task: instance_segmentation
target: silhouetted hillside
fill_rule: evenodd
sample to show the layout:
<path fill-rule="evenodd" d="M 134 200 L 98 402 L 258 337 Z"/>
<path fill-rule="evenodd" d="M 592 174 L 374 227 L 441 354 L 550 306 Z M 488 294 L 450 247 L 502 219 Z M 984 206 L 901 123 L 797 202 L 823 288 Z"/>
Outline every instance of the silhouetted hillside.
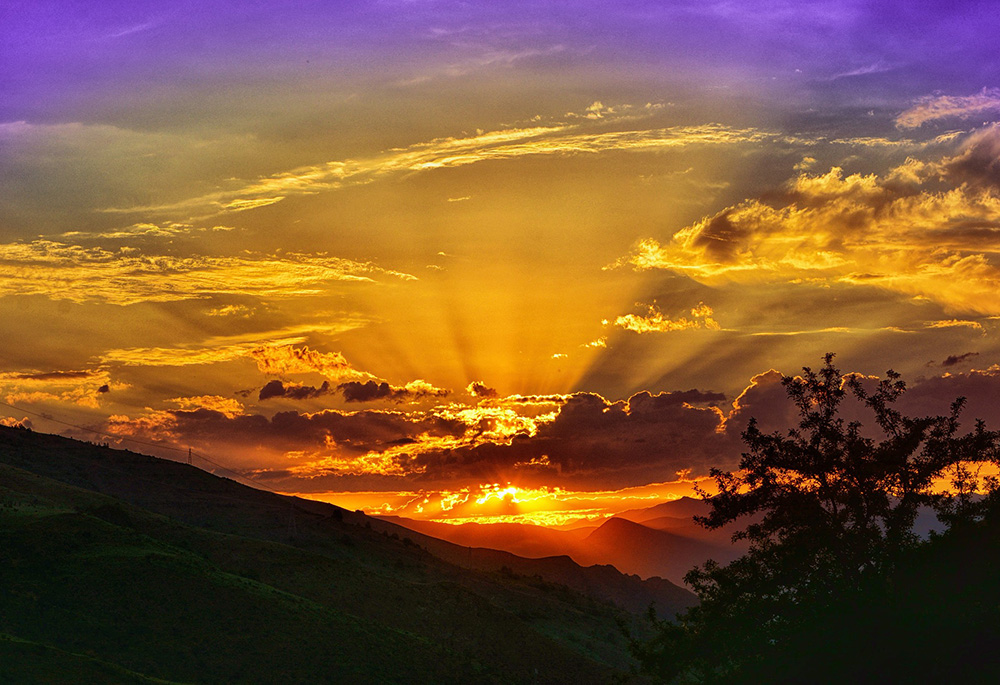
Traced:
<path fill-rule="evenodd" d="M 528 560 L 492 550 L 470 550 L 332 506 L 256 490 L 182 464 L 23 430 L 1 428 L 0 439 L 0 585 L 11 590 L 0 597 L 0 652 L 0 681 L 45 680 L 46 671 L 112 673 L 104 682 L 144 682 L 144 678 L 191 682 L 606 682 L 629 661 L 615 621 L 633 619 L 608 604 L 580 593 L 569 585 L 634 606 L 636 597 L 655 598 L 661 612 L 690 602 L 691 594 L 672 586 L 625 577 L 608 567 L 582 569 L 568 559 Z"/>

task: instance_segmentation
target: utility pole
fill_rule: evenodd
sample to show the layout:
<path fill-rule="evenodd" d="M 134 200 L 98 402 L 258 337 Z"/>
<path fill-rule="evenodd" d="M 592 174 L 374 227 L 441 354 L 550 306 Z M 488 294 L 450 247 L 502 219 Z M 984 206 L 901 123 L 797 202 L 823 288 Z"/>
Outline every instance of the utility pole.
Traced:
<path fill-rule="evenodd" d="M 189 465 L 192 464 L 192 450 L 189 446 L 188 451 L 188 460 L 187 462 Z"/>

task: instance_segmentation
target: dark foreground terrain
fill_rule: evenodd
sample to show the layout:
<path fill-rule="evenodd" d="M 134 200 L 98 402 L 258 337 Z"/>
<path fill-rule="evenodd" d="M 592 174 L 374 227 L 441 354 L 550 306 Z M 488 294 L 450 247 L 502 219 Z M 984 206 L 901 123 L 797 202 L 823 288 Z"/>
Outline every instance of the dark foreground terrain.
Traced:
<path fill-rule="evenodd" d="M 606 566 L 580 567 L 566 557 L 530 560 L 502 552 L 462 547 L 333 506 L 253 489 L 183 464 L 21 429 L 0 429 L 0 683 L 175 683 L 272 682 L 597 683 L 614 681 L 630 664 L 619 622 L 643 630 L 637 614 L 652 603 L 661 615 L 675 613 L 694 601 L 690 593 L 661 579 L 643 581 Z"/>

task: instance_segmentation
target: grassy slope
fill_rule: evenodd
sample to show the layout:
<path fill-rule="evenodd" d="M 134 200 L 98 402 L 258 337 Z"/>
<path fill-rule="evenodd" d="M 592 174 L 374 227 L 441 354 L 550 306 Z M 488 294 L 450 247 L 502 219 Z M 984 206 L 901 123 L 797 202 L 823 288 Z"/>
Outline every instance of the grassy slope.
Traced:
<path fill-rule="evenodd" d="M 145 676 L 88 655 L 67 652 L 51 646 L 0 634 L 0 682 L 21 684 L 77 682 L 94 684 L 111 683 L 126 685 L 137 685 L 170 684 L 172 682 Z"/>
<path fill-rule="evenodd" d="M 167 469 L 186 468 L 191 480 L 180 494 L 175 479 L 157 472 L 158 460 L 42 436 L 4 431 L 0 433 L 0 459 L 92 488 L 108 469 L 130 469 L 145 497 L 202 519 L 201 524 L 240 532 L 222 533 L 167 518 L 107 496 L 7 466 L 0 475 L 2 485 L 3 585 L 13 590 L 1 598 L 0 632 L 46 646 L 49 656 L 42 663 L 73 662 L 78 668 L 121 667 L 137 673 L 94 682 L 141 682 L 143 676 L 202 682 L 271 680 L 280 672 L 282 681 L 336 680 L 335 674 L 355 681 L 518 682 L 545 681 L 604 682 L 625 659 L 613 608 L 539 579 L 472 573 L 443 562 L 411 542 L 337 520 L 336 516 L 311 517 L 299 510 L 293 542 L 266 539 L 290 531 L 288 503 L 269 509 L 267 493 L 250 492 L 264 504 L 243 515 L 248 505 L 230 490 L 242 487 L 169 461 Z M 32 650 L 9 641 L 3 649 L 20 655 L 13 663 L 30 663 Z"/>
<path fill-rule="evenodd" d="M 143 675 L 184 682 L 306 682 L 326 674 L 352 681 L 371 682 L 414 680 L 460 682 L 474 674 L 467 666 L 428 642 L 370 621 L 358 620 L 345 612 L 225 570 L 196 553 L 123 526 L 109 523 L 86 511 L 67 510 L 64 502 L 35 496 L 12 505 L 11 489 L 5 487 L 0 529 L 3 541 L 0 557 L 0 585 L 7 589 L 0 600 L 0 628 L 5 633 L 73 655 L 89 656 Z M 22 494 L 31 481 L 5 468 L 1 478 Z M 125 514 L 141 518 L 140 512 Z"/>

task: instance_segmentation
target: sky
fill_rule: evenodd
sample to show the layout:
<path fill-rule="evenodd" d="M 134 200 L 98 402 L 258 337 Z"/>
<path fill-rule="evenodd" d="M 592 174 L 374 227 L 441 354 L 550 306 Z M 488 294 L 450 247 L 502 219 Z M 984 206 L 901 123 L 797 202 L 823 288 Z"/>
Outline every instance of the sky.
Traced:
<path fill-rule="evenodd" d="M 970 399 L 964 416 L 1000 428 L 1000 124 L 1000 16 L 993 2 L 594 1 L 485 3 L 427 0 L 331 2 L 8 2 L 0 6 L 0 402 L 1 420 L 179 459 L 190 448 L 261 486 L 363 509 L 425 518 L 566 521 L 688 493 L 710 467 L 735 468 L 749 418 L 774 431 L 794 420 L 779 381 L 834 351 L 839 369 L 870 376 L 899 371 L 910 387 L 903 407 L 917 414 L 943 413 L 957 395 Z"/>

